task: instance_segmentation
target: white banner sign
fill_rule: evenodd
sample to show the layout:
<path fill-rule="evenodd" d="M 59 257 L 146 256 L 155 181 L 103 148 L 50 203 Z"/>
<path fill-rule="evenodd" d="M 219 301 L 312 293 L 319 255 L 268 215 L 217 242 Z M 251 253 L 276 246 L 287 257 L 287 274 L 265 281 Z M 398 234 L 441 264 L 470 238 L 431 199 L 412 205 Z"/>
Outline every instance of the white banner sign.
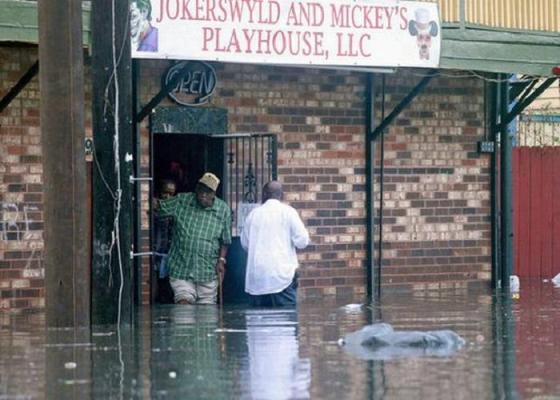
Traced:
<path fill-rule="evenodd" d="M 437 67 L 439 63 L 441 43 L 441 30 L 437 5 L 433 3 L 387 0 L 331 0 L 131 0 L 131 14 L 132 58 L 142 58 L 196 60 L 267 64 L 304 65 Z"/>

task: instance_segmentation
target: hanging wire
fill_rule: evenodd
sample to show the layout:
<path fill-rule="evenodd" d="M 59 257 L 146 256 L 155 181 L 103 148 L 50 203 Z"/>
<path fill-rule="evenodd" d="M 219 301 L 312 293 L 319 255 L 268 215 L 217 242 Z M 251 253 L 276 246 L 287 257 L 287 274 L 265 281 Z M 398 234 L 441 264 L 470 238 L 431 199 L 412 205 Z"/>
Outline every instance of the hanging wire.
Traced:
<path fill-rule="evenodd" d="M 433 75 L 436 77 L 438 76 L 459 79 L 464 79 L 477 78 L 487 82 L 493 83 L 510 82 L 510 79 L 504 79 L 492 78 L 485 76 L 478 72 L 473 70 L 465 71 L 468 74 L 450 73 L 445 73 L 440 71 Z M 546 76 L 531 77 L 525 78 L 521 78 L 515 81 L 520 83 L 527 82 L 540 81 L 540 80 L 557 77 L 554 75 L 548 75 Z M 412 72 L 410 73 L 406 73 L 412 76 L 423 77 L 427 76 L 425 74 Z"/>
<path fill-rule="evenodd" d="M 116 45 L 116 0 L 113 0 L 111 4 L 112 8 L 112 41 L 113 81 L 115 99 L 114 106 L 114 130 L 113 141 L 114 163 L 114 170 L 116 177 L 117 185 L 116 189 L 115 210 L 115 217 L 113 223 L 113 238 L 112 247 L 114 242 L 116 245 L 120 279 L 118 299 L 117 326 L 120 327 L 122 310 L 122 297 L 124 286 L 124 274 L 123 269 L 120 236 L 120 220 L 122 193 L 120 163 L 120 144 L 119 137 L 120 107 L 118 69 Z"/>

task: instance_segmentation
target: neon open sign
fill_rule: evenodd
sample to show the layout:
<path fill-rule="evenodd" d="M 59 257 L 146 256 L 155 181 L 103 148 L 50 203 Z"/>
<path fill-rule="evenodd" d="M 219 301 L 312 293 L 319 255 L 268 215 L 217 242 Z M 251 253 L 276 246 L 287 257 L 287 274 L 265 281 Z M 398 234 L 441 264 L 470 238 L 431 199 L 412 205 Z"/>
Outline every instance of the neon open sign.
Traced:
<path fill-rule="evenodd" d="M 169 96 L 177 103 L 186 106 L 201 105 L 207 103 L 214 91 L 216 84 L 216 76 L 215 71 L 211 65 L 198 61 L 184 61 L 175 64 L 168 69 L 163 84 L 165 86 L 179 74 L 183 75 L 179 79 L 175 87 L 169 92 Z"/>

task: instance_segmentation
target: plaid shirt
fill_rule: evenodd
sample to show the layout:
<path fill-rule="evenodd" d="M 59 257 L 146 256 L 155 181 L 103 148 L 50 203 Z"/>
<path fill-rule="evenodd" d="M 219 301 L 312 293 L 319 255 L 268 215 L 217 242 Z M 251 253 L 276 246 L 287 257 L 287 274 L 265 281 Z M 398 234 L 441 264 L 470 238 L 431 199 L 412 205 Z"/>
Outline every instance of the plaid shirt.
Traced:
<path fill-rule="evenodd" d="M 160 214 L 172 216 L 176 219 L 168 261 L 170 270 L 170 277 L 177 279 L 188 280 L 198 283 L 215 280 L 217 276 L 215 268 L 219 257 L 219 252 L 221 245 L 229 245 L 231 241 L 231 210 L 224 201 L 216 197 L 212 206 L 206 209 L 200 206 L 194 193 L 181 193 L 176 196 L 160 202 Z"/>

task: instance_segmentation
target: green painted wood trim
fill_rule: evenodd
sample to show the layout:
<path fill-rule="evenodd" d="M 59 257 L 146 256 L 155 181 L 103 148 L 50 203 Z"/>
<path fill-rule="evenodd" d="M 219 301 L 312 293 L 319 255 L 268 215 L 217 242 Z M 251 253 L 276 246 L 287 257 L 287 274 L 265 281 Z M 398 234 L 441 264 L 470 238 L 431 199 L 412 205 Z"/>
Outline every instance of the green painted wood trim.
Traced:
<path fill-rule="evenodd" d="M 442 38 L 444 41 L 450 39 L 472 41 L 511 43 L 527 43 L 533 45 L 560 45 L 560 33 L 541 32 L 533 31 L 523 31 L 507 29 L 495 29 L 482 26 L 470 25 L 465 29 L 461 29 L 455 24 L 445 24 L 443 27 Z"/>
<path fill-rule="evenodd" d="M 34 1 L 0 0 L 0 42 L 17 42 L 38 44 L 38 20 L 37 3 Z M 87 3 L 83 5 L 83 37 L 84 45 L 89 47 L 91 43 L 90 16 L 90 8 Z"/>
<path fill-rule="evenodd" d="M 442 35 L 443 39 L 440 68 L 447 69 L 474 70 L 501 73 L 514 73 L 544 76 L 551 75 L 552 68 L 560 64 L 560 35 L 537 35 L 512 31 L 499 31 L 483 29 L 461 29 L 444 27 Z"/>
<path fill-rule="evenodd" d="M 517 34 L 521 34 L 525 36 L 529 40 L 538 41 L 540 44 L 541 37 L 553 37 L 560 38 L 560 32 L 547 31 L 537 30 L 528 30 L 509 28 L 488 26 L 486 25 L 470 23 L 467 23 L 464 25 L 467 30 L 471 29 L 482 31 L 486 31 L 496 33 Z M 450 26 L 455 24 L 446 23 L 442 26 Z"/>

